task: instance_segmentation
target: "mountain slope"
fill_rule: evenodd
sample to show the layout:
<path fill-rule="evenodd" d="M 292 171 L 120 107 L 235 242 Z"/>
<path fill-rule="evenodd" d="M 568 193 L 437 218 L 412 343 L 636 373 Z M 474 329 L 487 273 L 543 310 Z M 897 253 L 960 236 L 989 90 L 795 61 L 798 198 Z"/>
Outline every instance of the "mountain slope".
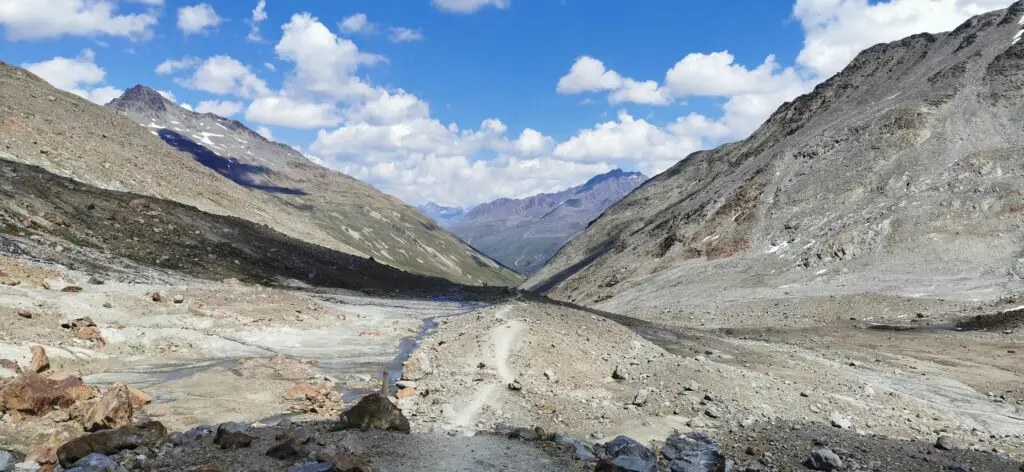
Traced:
<path fill-rule="evenodd" d="M 472 284 L 508 285 L 517 281 L 517 276 L 466 245 L 418 211 L 358 180 L 315 164 L 289 146 L 269 141 L 238 122 L 210 114 L 201 114 L 186 110 L 165 99 L 152 89 L 137 85 L 106 106 L 141 124 L 174 148 L 192 155 L 196 161 L 252 192 L 274 202 L 275 206 L 291 213 L 320 235 L 320 244 L 416 273 L 443 277 L 456 282 Z"/>
<path fill-rule="evenodd" d="M 176 149 L 152 134 L 161 125 L 149 120 L 150 130 L 108 109 L 55 89 L 27 71 L 0 63 L 0 145 L 15 159 L 94 186 L 177 201 L 211 213 L 234 216 L 267 225 L 297 239 L 384 263 L 407 271 L 446 278 L 460 283 L 500 285 L 515 282 L 516 276 L 462 243 L 417 211 L 359 181 L 315 165 L 290 148 L 269 142 L 235 122 L 208 115 L 175 115 L 185 111 L 150 90 L 137 86 L 117 102 L 132 112 L 153 111 L 147 118 L 191 119 L 210 127 L 181 134 Z M 248 141 L 251 155 L 223 157 L 189 141 L 194 133 L 204 143 L 216 139 Z"/>
<path fill-rule="evenodd" d="M 647 177 L 639 173 L 622 171 L 617 169 L 593 178 L 585 184 L 552 194 L 542 194 L 522 199 L 501 199 L 476 206 L 450 227 L 451 231 L 474 247 L 522 274 L 531 274 L 547 261 L 564 243 L 583 230 L 589 222 L 600 215 L 606 208 L 620 199 L 645 181 Z"/>
<path fill-rule="evenodd" d="M 716 297 L 723 300 L 776 295 L 878 292 L 970 298 L 995 295 L 1020 285 L 1024 274 L 1024 140 L 1024 42 L 1019 42 L 1024 3 L 1016 2 L 1010 8 L 978 16 L 949 33 L 917 35 L 864 50 L 847 68 L 809 93 L 781 106 L 749 139 L 691 155 L 614 205 L 524 285 L 556 297 L 610 308 L 663 305 L 686 298 Z"/>

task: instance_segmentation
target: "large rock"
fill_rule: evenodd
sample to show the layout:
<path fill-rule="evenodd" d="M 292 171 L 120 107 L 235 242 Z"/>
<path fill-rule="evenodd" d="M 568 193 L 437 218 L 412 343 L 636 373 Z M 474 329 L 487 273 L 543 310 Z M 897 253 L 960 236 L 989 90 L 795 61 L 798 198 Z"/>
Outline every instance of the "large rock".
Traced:
<path fill-rule="evenodd" d="M 72 468 L 64 470 L 66 472 L 128 472 L 125 468 L 110 458 L 102 454 L 92 453 L 73 464 Z"/>
<path fill-rule="evenodd" d="M 341 452 L 328 457 L 326 462 L 333 464 L 335 470 L 339 472 L 375 472 L 373 462 L 360 456 L 345 452 Z"/>
<path fill-rule="evenodd" d="M 87 412 L 82 422 L 86 431 L 92 432 L 107 429 L 113 429 L 133 424 L 134 409 L 132 397 L 129 389 L 124 383 L 118 382 L 111 386 L 101 398 Z"/>
<path fill-rule="evenodd" d="M 830 449 L 824 448 L 820 448 L 812 451 L 810 455 L 803 465 L 812 470 L 828 471 L 841 470 L 844 466 L 842 459 Z"/>
<path fill-rule="evenodd" d="M 661 449 L 661 454 L 668 462 L 670 472 L 728 472 L 732 470 L 734 464 L 722 455 L 718 444 L 704 433 L 695 432 L 684 435 L 674 435 L 669 437 Z"/>
<path fill-rule="evenodd" d="M 410 357 L 403 365 L 402 379 L 415 381 L 421 379 L 427 375 L 433 373 L 433 370 L 428 356 L 422 352 L 418 352 Z"/>
<path fill-rule="evenodd" d="M 44 347 L 36 345 L 30 348 L 32 356 L 30 367 L 30 371 L 36 373 L 44 372 L 50 368 L 50 362 Z"/>
<path fill-rule="evenodd" d="M 633 472 L 658 472 L 657 456 L 649 448 L 626 436 L 619 436 L 604 446 L 605 459 L 615 468 L 608 469 L 609 464 L 605 464 L 603 470 L 619 470 Z M 598 468 L 603 467 L 599 462 Z"/>
<path fill-rule="evenodd" d="M 69 377 L 59 380 L 48 379 L 34 373 L 27 373 L 0 386 L 0 411 L 14 411 L 35 416 L 42 416 L 58 408 L 67 409 L 79 402 L 87 400 L 93 396 L 93 391 L 81 379 L 74 377 Z"/>
<path fill-rule="evenodd" d="M 15 463 L 15 459 L 13 455 L 6 451 L 0 450 L 0 472 L 8 472 L 13 469 Z"/>
<path fill-rule="evenodd" d="M 410 426 L 408 421 L 397 406 L 392 403 L 387 397 L 379 393 L 373 393 L 365 397 L 350 409 L 341 415 L 341 427 L 346 428 L 357 428 L 365 431 L 371 429 L 396 431 L 406 433 L 410 433 Z"/>
<path fill-rule="evenodd" d="M 123 450 L 141 447 L 153 447 L 167 435 L 167 430 L 161 423 L 154 421 L 88 434 L 72 440 L 59 447 L 57 451 L 57 458 L 62 466 L 68 467 L 92 453 L 107 454 L 113 454 Z"/>

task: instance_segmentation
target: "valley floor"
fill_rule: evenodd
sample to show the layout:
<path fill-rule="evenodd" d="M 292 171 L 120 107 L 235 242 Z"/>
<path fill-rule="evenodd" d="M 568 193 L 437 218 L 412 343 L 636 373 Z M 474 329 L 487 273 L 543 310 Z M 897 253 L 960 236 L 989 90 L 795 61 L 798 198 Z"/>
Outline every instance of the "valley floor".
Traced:
<path fill-rule="evenodd" d="M 524 442 L 484 433 L 525 426 L 580 439 L 588 447 L 624 435 L 656 446 L 673 432 L 706 431 L 742 470 L 799 470 L 813 448 L 829 447 L 842 457 L 849 470 L 1018 470 L 1024 455 L 1024 339 L 1019 312 L 960 323 L 1013 308 L 1013 300 L 984 304 L 856 296 L 746 302 L 706 309 L 696 305 L 676 312 L 635 312 L 636 318 L 563 305 L 526 295 L 485 303 L 440 296 L 434 300 L 369 297 L 358 293 L 297 288 L 274 288 L 188 278 L 164 272 L 139 273 L 129 281 L 101 280 L 91 274 L 20 258 L 0 257 L 0 357 L 28 367 L 33 345 L 43 345 L 50 359 L 49 377 L 81 376 L 88 385 L 104 388 L 123 381 L 151 396 L 151 402 L 135 411 L 135 421 L 158 420 L 172 432 L 237 420 L 252 426 L 254 446 L 226 453 L 206 441 L 159 448 L 136 470 L 284 470 L 337 448 L 373 459 L 378 470 L 591 470 L 595 466 L 558 442 Z M 380 388 L 382 371 L 390 372 L 391 393 L 409 355 L 397 403 L 411 422 L 413 435 L 333 431 L 339 414 L 362 395 Z M 54 412 L 37 419 L 9 414 L 0 419 L 0 448 L 31 455 L 81 433 L 67 415 Z M 317 440 L 298 457 L 285 461 L 267 458 L 266 450 L 299 427 L 315 430 Z M 951 450 L 934 447 L 941 436 Z"/>

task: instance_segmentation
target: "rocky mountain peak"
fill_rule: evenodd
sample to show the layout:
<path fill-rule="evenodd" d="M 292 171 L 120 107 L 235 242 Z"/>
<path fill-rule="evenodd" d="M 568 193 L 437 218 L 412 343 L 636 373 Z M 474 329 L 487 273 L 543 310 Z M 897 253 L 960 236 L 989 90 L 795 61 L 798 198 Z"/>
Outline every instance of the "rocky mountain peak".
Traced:
<path fill-rule="evenodd" d="M 150 110 L 154 112 L 162 112 L 167 110 L 168 105 L 175 106 L 172 102 L 163 97 L 160 93 L 153 89 L 142 85 L 137 85 L 125 91 L 120 97 L 119 97 L 110 102 L 109 107 L 116 109 L 121 109 Z"/>

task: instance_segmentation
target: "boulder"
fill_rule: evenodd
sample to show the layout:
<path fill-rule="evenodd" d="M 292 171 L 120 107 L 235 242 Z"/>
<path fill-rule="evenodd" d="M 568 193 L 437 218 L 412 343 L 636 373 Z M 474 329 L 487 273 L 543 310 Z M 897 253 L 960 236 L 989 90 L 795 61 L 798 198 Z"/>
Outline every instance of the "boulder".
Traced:
<path fill-rule="evenodd" d="M 727 472 L 732 470 L 733 463 L 721 454 L 719 444 L 703 433 L 696 432 L 683 435 L 675 435 L 668 437 L 661 449 L 661 454 L 668 463 L 668 471 L 673 472 Z"/>
<path fill-rule="evenodd" d="M 243 432 L 232 432 L 221 435 L 216 443 L 224 450 L 235 450 L 249 447 L 252 443 L 253 437 Z"/>
<path fill-rule="evenodd" d="M 90 399 L 93 395 L 93 391 L 81 379 L 74 377 L 69 377 L 59 380 L 49 379 L 34 373 L 28 373 L 5 383 L 0 388 L 0 411 L 15 411 L 34 416 L 42 416 L 58 408 L 63 409 L 69 408 L 77 403 Z"/>
<path fill-rule="evenodd" d="M 641 389 L 634 395 L 633 405 L 640 406 L 644 406 L 648 401 L 650 393 L 649 389 Z"/>
<path fill-rule="evenodd" d="M 402 379 L 416 381 L 421 379 L 427 375 L 433 373 L 429 358 L 424 352 L 418 352 L 410 357 L 403 365 Z"/>
<path fill-rule="evenodd" d="M 604 456 L 608 463 L 601 469 L 602 465 L 599 461 L 598 470 L 617 470 L 633 472 L 658 472 L 658 460 L 654 453 L 649 448 L 626 436 L 619 436 L 604 446 Z"/>
<path fill-rule="evenodd" d="M 387 397 L 379 393 L 373 393 L 366 396 L 350 409 L 341 415 L 341 427 L 365 430 L 387 430 L 410 433 L 410 424 L 399 408 L 392 403 Z"/>
<path fill-rule="evenodd" d="M 614 369 L 612 374 L 612 378 L 616 380 L 628 380 L 629 376 L 627 372 L 624 367 L 620 365 L 616 365 Z"/>
<path fill-rule="evenodd" d="M 942 450 L 950 451 L 958 448 L 956 447 L 955 441 L 952 437 L 943 435 L 938 438 L 935 444 L 935 448 Z"/>
<path fill-rule="evenodd" d="M 293 459 L 303 454 L 303 443 L 297 438 L 291 438 L 270 448 L 266 453 L 267 456 L 279 460 L 288 460 Z"/>
<path fill-rule="evenodd" d="M 15 458 L 11 453 L 6 451 L 0 450 L 0 472 L 7 472 L 13 469 L 15 462 Z"/>
<path fill-rule="evenodd" d="M 36 373 L 44 372 L 50 368 L 50 362 L 47 354 L 44 348 L 37 345 L 30 348 L 32 356 L 30 367 L 30 371 Z"/>
<path fill-rule="evenodd" d="M 70 469 L 66 469 L 65 472 L 127 472 L 125 468 L 110 458 L 101 454 L 93 453 L 75 462 Z"/>
<path fill-rule="evenodd" d="M 68 329 L 76 329 L 88 327 L 95 327 L 96 325 L 94 321 L 89 317 L 82 317 L 71 320 L 62 322 L 61 327 Z"/>
<path fill-rule="evenodd" d="M 240 422 L 230 422 L 226 423 L 223 423 L 217 426 L 216 430 L 216 434 L 214 438 L 214 443 L 219 444 L 222 438 L 231 433 L 247 432 L 249 428 L 248 424 Z"/>
<path fill-rule="evenodd" d="M 417 393 L 416 389 L 412 388 L 405 388 L 400 390 L 396 394 L 396 398 L 401 399 L 416 397 Z"/>
<path fill-rule="evenodd" d="M 93 404 L 84 417 L 82 424 L 86 431 L 93 432 L 101 430 L 118 428 L 133 424 L 134 408 L 129 388 L 123 383 L 118 382 L 111 386 L 97 402 Z"/>
<path fill-rule="evenodd" d="M 127 387 L 131 400 L 133 407 L 138 408 L 149 404 L 152 400 L 150 396 L 142 391 L 130 386 Z"/>
<path fill-rule="evenodd" d="M 812 451 L 810 455 L 806 460 L 804 465 L 811 470 L 830 471 L 839 470 L 843 468 L 844 464 L 840 457 L 830 449 L 824 448 L 820 448 Z"/>
<path fill-rule="evenodd" d="M 57 451 L 57 458 L 62 466 L 68 467 L 92 453 L 107 454 L 113 454 L 123 450 L 156 446 L 167 434 L 167 430 L 161 423 L 154 421 L 88 434 L 72 440 L 59 447 Z"/>

